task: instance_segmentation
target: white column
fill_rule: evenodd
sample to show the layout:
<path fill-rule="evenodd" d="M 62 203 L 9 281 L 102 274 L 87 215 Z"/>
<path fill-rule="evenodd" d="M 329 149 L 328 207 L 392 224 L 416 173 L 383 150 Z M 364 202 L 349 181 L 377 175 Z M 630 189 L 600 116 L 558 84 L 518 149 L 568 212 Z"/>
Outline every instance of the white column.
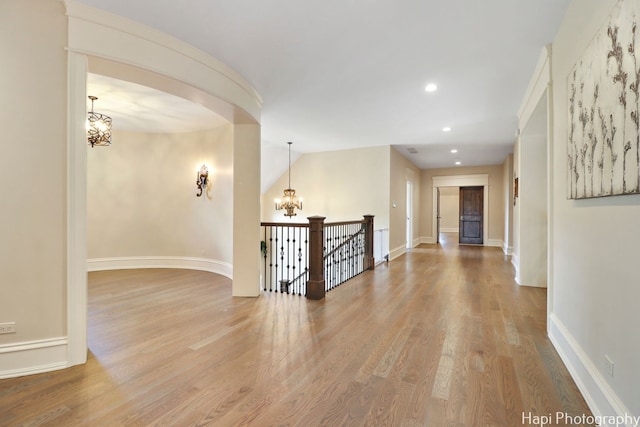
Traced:
<path fill-rule="evenodd" d="M 86 90 L 87 56 L 69 51 L 68 62 L 68 156 L 67 183 L 67 330 L 68 344 L 67 365 L 72 366 L 86 363 L 87 355 L 87 235 L 86 183 L 87 179 L 86 158 L 87 143 L 85 126 L 86 118 Z"/>
<path fill-rule="evenodd" d="M 260 206 L 260 126 L 256 124 L 235 124 L 233 142 L 233 268 L 233 296 L 246 297 L 257 297 L 260 292 Z"/>

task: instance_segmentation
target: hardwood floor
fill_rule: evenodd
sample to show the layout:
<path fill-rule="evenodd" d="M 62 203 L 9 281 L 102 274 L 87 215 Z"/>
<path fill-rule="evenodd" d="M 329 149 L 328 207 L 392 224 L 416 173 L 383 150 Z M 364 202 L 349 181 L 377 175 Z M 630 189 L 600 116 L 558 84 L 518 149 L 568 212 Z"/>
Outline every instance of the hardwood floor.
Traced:
<path fill-rule="evenodd" d="M 512 268 L 498 248 L 460 247 L 445 239 L 443 246 L 422 246 L 372 272 L 366 272 L 329 293 L 324 301 L 311 301 L 301 297 L 268 293 L 257 299 L 231 298 L 230 280 L 210 273 L 182 270 L 131 270 L 90 273 L 89 278 L 89 359 L 88 364 L 56 372 L 0 381 L 0 426 L 97 426 L 288 425 L 311 426 L 523 426 L 523 413 L 541 416 L 563 412 L 574 415 L 591 414 L 545 334 L 546 290 L 515 286 Z"/>

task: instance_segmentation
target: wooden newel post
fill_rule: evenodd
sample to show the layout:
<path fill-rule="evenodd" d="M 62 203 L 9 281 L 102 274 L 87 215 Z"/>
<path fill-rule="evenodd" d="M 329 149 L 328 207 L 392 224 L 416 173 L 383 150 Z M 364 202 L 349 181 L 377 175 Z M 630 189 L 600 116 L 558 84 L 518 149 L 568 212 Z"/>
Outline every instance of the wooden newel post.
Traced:
<path fill-rule="evenodd" d="M 365 227 L 365 243 L 364 266 L 364 270 L 372 270 L 375 268 L 374 251 L 374 215 L 364 215 Z"/>
<path fill-rule="evenodd" d="M 307 283 L 306 297 L 310 299 L 319 300 L 325 297 L 324 257 L 324 223 L 325 217 L 319 216 L 308 217 L 309 223 L 309 279 Z"/>

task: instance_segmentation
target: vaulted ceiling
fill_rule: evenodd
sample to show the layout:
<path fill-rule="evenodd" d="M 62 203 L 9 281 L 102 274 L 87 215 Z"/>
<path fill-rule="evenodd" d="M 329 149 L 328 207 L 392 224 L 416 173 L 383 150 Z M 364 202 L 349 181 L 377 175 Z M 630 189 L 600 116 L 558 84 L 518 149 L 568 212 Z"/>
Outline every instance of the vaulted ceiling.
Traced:
<path fill-rule="evenodd" d="M 263 98 L 262 128 L 263 146 L 285 146 L 285 141 L 293 141 L 296 152 L 312 152 L 391 144 L 421 168 L 454 166 L 456 160 L 465 166 L 501 163 L 515 141 L 517 111 L 543 46 L 552 40 L 570 0 L 345 0 L 341 1 L 255 0 L 192 0 L 188 2 L 145 0 L 79 0 L 84 3 L 131 19 L 168 33 L 212 55 L 236 70 L 254 86 Z M 439 86 L 435 92 L 424 91 L 429 82 Z"/>

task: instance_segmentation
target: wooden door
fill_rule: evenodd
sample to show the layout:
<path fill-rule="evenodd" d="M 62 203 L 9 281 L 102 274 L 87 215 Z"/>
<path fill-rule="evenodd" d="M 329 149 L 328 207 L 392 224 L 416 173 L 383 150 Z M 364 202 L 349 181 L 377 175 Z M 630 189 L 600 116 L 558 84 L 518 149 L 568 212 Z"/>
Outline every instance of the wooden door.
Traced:
<path fill-rule="evenodd" d="M 460 217 L 459 228 L 459 244 L 483 244 L 483 194 L 484 188 L 480 186 L 478 187 L 460 187 L 459 206 Z"/>

